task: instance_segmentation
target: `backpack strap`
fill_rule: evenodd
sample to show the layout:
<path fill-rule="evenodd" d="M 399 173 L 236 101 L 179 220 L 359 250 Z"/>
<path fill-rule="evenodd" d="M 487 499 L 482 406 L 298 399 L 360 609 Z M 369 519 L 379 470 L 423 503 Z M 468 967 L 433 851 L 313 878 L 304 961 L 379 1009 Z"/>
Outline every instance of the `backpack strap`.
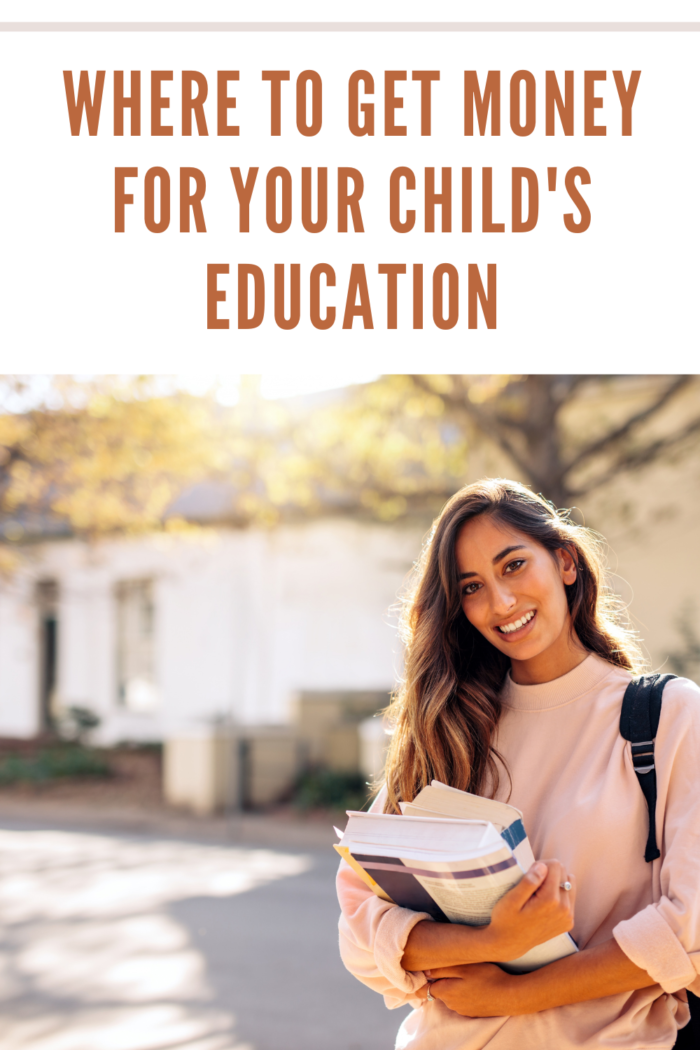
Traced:
<path fill-rule="evenodd" d="M 654 756 L 654 745 L 659 723 L 663 692 L 666 682 L 678 676 L 671 674 L 654 674 L 640 676 L 630 681 L 623 698 L 620 721 L 620 732 L 623 738 L 630 741 L 634 768 L 648 807 L 649 817 L 649 830 L 644 860 L 650 862 L 661 856 L 657 845 L 655 824 L 657 793 L 657 783 Z"/>

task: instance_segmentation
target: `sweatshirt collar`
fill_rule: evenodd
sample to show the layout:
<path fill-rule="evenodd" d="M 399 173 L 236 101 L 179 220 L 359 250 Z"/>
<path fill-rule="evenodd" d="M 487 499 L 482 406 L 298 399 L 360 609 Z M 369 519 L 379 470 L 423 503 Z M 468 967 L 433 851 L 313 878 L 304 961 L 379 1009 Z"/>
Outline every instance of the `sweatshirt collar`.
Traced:
<path fill-rule="evenodd" d="M 597 686 L 609 674 L 614 670 L 614 666 L 595 654 L 589 654 L 579 665 L 565 675 L 548 682 L 531 685 L 521 685 L 514 682 L 508 671 L 501 694 L 501 700 L 504 706 L 509 708 L 534 711 L 552 709 L 571 702 Z"/>

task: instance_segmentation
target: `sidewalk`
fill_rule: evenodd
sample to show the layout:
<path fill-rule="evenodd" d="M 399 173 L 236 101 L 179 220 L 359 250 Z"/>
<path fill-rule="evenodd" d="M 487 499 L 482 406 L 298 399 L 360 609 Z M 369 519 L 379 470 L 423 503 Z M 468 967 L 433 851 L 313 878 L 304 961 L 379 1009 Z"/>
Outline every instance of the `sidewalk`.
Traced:
<path fill-rule="evenodd" d="M 82 802 L 74 799 L 54 798 L 47 792 L 31 797 L 0 792 L 0 825 L 7 821 L 33 825 L 69 827 L 93 831 L 138 832 L 174 838 L 215 843 L 272 846 L 285 849 L 329 849 L 336 840 L 333 824 L 345 823 L 345 816 L 334 812 L 303 815 L 288 807 L 268 814 L 242 813 L 210 817 L 202 817 L 161 805 L 147 806 L 109 804 L 99 805 L 92 801 Z"/>
<path fill-rule="evenodd" d="M 387 1012 L 380 998 L 345 972 L 338 954 L 338 907 L 333 883 L 338 860 L 331 847 L 333 818 L 326 815 L 302 818 L 292 812 L 203 819 L 159 808 L 100 805 L 47 797 L 49 792 L 30 797 L 0 793 L 0 949 L 4 965 L 0 1002 L 1 1050 L 328 1050 L 390 1050 L 404 1011 Z"/>

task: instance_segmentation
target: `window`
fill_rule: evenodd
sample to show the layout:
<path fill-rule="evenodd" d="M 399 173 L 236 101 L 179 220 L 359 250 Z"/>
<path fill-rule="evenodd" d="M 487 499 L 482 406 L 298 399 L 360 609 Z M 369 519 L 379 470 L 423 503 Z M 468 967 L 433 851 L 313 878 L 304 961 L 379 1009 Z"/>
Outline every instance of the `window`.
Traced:
<path fill-rule="evenodd" d="M 41 730 L 51 729 L 56 713 L 57 698 L 56 694 L 58 675 L 58 622 L 59 590 L 57 580 L 40 580 L 36 586 L 36 598 L 38 610 L 39 638 L 39 701 Z"/>
<path fill-rule="evenodd" d="M 154 644 L 154 610 L 152 580 L 129 580 L 119 582 L 116 587 L 117 623 L 117 679 L 119 704 L 133 712 L 146 713 L 153 711 L 158 705 L 158 694 L 155 675 Z"/>

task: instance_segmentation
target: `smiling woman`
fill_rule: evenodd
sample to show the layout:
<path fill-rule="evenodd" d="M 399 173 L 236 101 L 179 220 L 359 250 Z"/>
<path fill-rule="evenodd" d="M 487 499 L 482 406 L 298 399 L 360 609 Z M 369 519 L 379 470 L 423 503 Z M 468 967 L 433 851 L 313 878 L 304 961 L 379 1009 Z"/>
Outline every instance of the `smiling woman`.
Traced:
<path fill-rule="evenodd" d="M 553 556 L 537 541 L 489 515 L 480 515 L 464 524 L 457 539 L 456 553 L 462 597 L 462 608 L 468 621 L 501 652 L 510 658 L 512 679 L 522 683 L 551 680 L 563 674 L 585 658 L 588 653 L 578 639 L 569 614 L 565 587 L 574 585 L 578 566 L 570 549 L 558 548 Z"/>
<path fill-rule="evenodd" d="M 436 923 L 427 916 L 377 898 L 344 863 L 337 876 L 341 906 L 341 954 L 348 969 L 395 1007 L 409 1002 L 415 1009 L 403 1023 L 396 1045 L 414 1050 L 517 1050 L 672 1047 L 688 1018 L 686 990 L 700 988 L 700 900 L 696 874 L 700 858 L 700 806 L 691 790 L 700 742 L 700 690 L 688 680 L 676 679 L 666 687 L 655 745 L 657 787 L 656 824 L 661 855 L 647 863 L 644 846 L 648 828 L 647 807 L 620 722 L 623 696 L 640 665 L 640 655 L 616 597 L 605 582 L 600 539 L 521 484 L 489 478 L 457 492 L 436 521 L 417 568 L 414 589 L 405 607 L 406 671 L 391 710 L 395 727 L 386 766 L 386 782 L 372 808 L 395 814 L 434 778 L 453 787 L 512 803 L 521 811 L 536 856 L 542 858 L 498 904 L 487 928 Z M 581 951 L 528 974 L 512 976 L 495 964 L 569 929 Z"/>

